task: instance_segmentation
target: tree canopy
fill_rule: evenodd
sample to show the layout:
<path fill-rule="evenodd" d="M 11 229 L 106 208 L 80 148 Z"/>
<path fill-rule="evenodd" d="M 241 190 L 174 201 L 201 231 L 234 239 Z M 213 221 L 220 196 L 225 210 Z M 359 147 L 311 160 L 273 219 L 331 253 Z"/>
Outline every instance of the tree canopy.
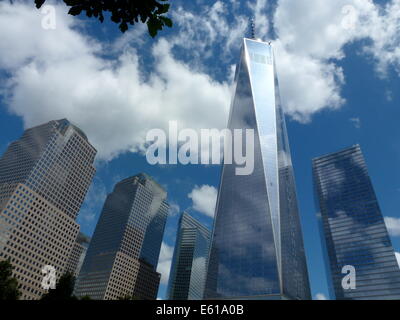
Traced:
<path fill-rule="evenodd" d="M 170 5 L 167 0 L 144 0 L 140 1 L 126 0 L 64 0 L 65 4 L 70 7 L 69 12 L 68 13 L 75 16 L 85 12 L 88 17 L 96 17 L 100 22 L 104 21 L 104 13 L 107 12 L 111 13 L 111 20 L 119 25 L 119 29 L 124 33 L 128 28 L 128 24 L 133 25 L 140 22 L 147 24 L 149 34 L 153 37 L 157 36 L 158 31 L 162 30 L 164 26 L 172 27 L 172 23 L 171 19 L 165 16 L 169 9 Z M 44 4 L 46 0 L 35 0 L 36 7 L 39 8 Z"/>
<path fill-rule="evenodd" d="M 12 277 L 12 271 L 13 267 L 8 259 L 3 261 L 0 261 L 0 300 L 16 300 L 20 297 L 21 293 L 18 289 L 18 282 L 16 278 Z"/>
<path fill-rule="evenodd" d="M 73 292 L 75 280 L 75 278 L 72 273 L 68 272 L 62 275 L 58 281 L 55 289 L 49 289 L 48 293 L 44 294 L 41 299 L 41 300 L 45 301 L 68 300 L 74 300 L 78 299 L 74 296 L 73 297 Z"/>
<path fill-rule="evenodd" d="M 126 296 L 122 296 L 117 299 L 120 300 L 127 301 L 132 300 L 141 300 L 140 298 L 134 295 L 124 295 Z"/>

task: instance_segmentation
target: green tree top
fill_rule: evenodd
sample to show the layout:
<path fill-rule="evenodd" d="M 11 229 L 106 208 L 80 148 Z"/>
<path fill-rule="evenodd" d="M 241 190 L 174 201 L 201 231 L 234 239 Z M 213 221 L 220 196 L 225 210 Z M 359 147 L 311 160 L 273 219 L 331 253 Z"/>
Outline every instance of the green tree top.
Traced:
<path fill-rule="evenodd" d="M 55 289 L 49 289 L 48 293 L 44 294 L 41 299 L 41 300 L 45 301 L 68 300 L 76 300 L 76 296 L 73 296 L 73 292 L 75 280 L 75 278 L 72 273 L 68 272 L 62 275 L 58 281 Z"/>
<path fill-rule="evenodd" d="M 118 300 L 124 300 L 122 301 L 133 300 L 140 300 L 140 298 L 134 295 L 124 295 L 126 296 L 119 297 Z"/>
<path fill-rule="evenodd" d="M 85 11 L 88 17 L 93 17 L 98 18 L 100 22 L 104 22 L 104 17 L 103 12 L 111 12 L 111 20 L 119 25 L 119 29 L 124 33 L 128 28 L 128 24 L 133 25 L 139 22 L 147 24 L 149 34 L 153 37 L 157 36 L 158 31 L 162 30 L 164 26 L 172 27 L 172 21 L 164 15 L 169 11 L 170 4 L 166 3 L 170 0 L 143 0 L 139 1 L 127 0 L 64 0 L 65 4 L 70 7 L 69 12 L 68 13 L 75 16 Z M 39 8 L 44 4 L 46 0 L 35 0 L 36 7 Z"/>
<path fill-rule="evenodd" d="M 12 277 L 12 273 L 13 267 L 8 259 L 3 261 L 0 261 L 0 300 L 16 300 L 20 297 L 21 293 L 18 289 L 18 282 L 16 278 Z"/>

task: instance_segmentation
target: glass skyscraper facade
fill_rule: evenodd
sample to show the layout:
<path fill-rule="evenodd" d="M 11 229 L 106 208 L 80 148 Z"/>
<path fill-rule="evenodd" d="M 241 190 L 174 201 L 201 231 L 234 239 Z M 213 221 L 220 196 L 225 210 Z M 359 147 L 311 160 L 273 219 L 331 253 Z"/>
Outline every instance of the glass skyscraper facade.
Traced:
<path fill-rule="evenodd" d="M 255 138 L 254 145 L 254 171 L 248 175 L 235 175 L 236 164 L 224 164 L 222 171 L 213 230 L 205 293 L 205 299 L 310 299 L 309 281 L 298 209 L 294 176 L 285 123 L 280 97 L 272 45 L 258 40 L 244 38 L 240 61 L 237 66 L 234 82 L 234 95 L 231 106 L 228 128 L 232 130 L 237 129 L 253 129 Z"/>
<path fill-rule="evenodd" d="M 83 263 L 90 241 L 90 237 L 87 236 L 80 232 L 78 235 L 73 248 L 71 255 L 67 264 L 67 266 L 66 270 L 72 273 L 76 277 L 79 273 Z"/>
<path fill-rule="evenodd" d="M 210 240 L 210 231 L 204 226 L 186 212 L 183 212 L 180 218 L 178 230 L 172 263 L 168 287 L 168 298 L 171 300 L 200 300 L 203 298 L 206 275 L 206 271 L 209 248 Z"/>
<path fill-rule="evenodd" d="M 364 158 L 359 144 L 344 150 L 313 159 L 313 173 L 319 224 L 331 299 L 400 299 L 400 271 L 376 196 L 369 176 Z M 344 289 L 341 282 L 347 273 L 342 273 L 343 266 L 353 266 L 355 271 L 355 289 Z"/>
<path fill-rule="evenodd" d="M 43 278 L 42 269 L 46 264 L 55 267 L 57 278 L 69 269 L 75 243 L 79 230 L 79 226 L 75 220 L 95 172 L 93 164 L 96 151 L 82 131 L 66 119 L 62 119 L 49 122 L 26 130 L 21 138 L 11 143 L 4 154 L 0 159 L 0 260 L 9 259 L 14 267 L 13 274 L 18 281 L 22 300 L 38 299 L 47 291 L 42 288 L 41 283 Z"/>
<path fill-rule="evenodd" d="M 140 299 L 156 299 L 160 278 L 160 274 L 156 272 L 164 229 L 170 205 L 166 202 L 167 192 L 149 176 L 143 173 L 123 180 L 116 184 L 112 193 L 108 195 L 103 208 L 75 286 L 75 292 L 77 296 L 89 296 L 95 299 L 115 300 L 127 296 L 134 296 Z"/>
<path fill-rule="evenodd" d="M 11 143 L 4 154 L 0 159 L 0 187 L 12 186 L 18 183 L 22 183 L 42 196 L 73 219 L 76 218 L 91 182 L 95 172 L 93 163 L 97 151 L 89 142 L 84 132 L 66 119 L 61 119 L 43 124 L 26 130 L 21 138 Z"/>

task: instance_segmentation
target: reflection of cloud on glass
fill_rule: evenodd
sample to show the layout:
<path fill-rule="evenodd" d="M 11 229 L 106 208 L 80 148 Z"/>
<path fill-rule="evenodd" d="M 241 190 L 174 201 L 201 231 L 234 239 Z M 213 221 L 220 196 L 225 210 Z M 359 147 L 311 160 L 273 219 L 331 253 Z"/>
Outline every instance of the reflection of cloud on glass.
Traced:
<path fill-rule="evenodd" d="M 325 262 L 329 277 L 330 287 L 334 289 L 332 293 L 336 299 L 343 299 L 382 298 L 397 299 L 400 295 L 399 287 L 400 273 L 394 258 L 394 253 L 390 238 L 388 234 L 360 147 L 358 145 L 324 156 L 312 160 L 315 182 L 321 214 L 320 221 L 321 232 L 324 236 L 323 247 L 328 256 Z M 343 289 L 341 285 L 342 275 L 341 268 L 346 265 L 355 266 L 357 278 L 357 289 L 348 291 Z M 397 221 L 389 219 L 393 230 Z"/>
<path fill-rule="evenodd" d="M 172 247 L 168 245 L 164 242 L 162 242 L 160 253 L 160 255 L 157 267 L 157 272 L 161 273 L 161 279 L 160 283 L 162 284 L 166 284 L 168 282 L 173 251 L 173 247 Z"/>
<path fill-rule="evenodd" d="M 94 221 L 97 214 L 101 209 L 107 195 L 106 187 L 102 180 L 98 177 L 95 177 L 92 183 L 86 196 L 85 201 L 79 213 L 79 218 L 82 219 L 85 224 L 91 225 Z"/>
<path fill-rule="evenodd" d="M 392 217 L 385 217 L 384 220 L 389 233 L 392 236 L 400 236 L 400 218 Z"/>
<path fill-rule="evenodd" d="M 169 216 L 176 216 L 179 212 L 180 210 L 180 206 L 176 203 L 170 200 Z"/>
<path fill-rule="evenodd" d="M 336 194 L 339 194 L 341 189 L 340 190 L 341 185 L 345 182 L 346 178 L 346 174 L 344 170 L 340 168 L 339 168 L 334 164 L 328 164 L 324 166 L 324 168 L 327 172 L 335 170 L 335 175 L 328 175 L 324 177 L 325 181 L 323 186 L 321 186 L 324 192 L 325 197 L 332 197 Z"/>
<path fill-rule="evenodd" d="M 327 297 L 322 293 L 317 293 L 315 296 L 315 300 L 327 300 Z"/>
<path fill-rule="evenodd" d="M 279 92 L 271 45 L 266 42 L 244 39 L 241 60 L 236 69 L 234 91 L 228 129 L 254 129 L 254 170 L 250 175 L 244 176 L 235 175 L 235 167 L 224 163 L 221 179 L 216 211 L 206 290 L 206 298 L 235 298 L 252 297 L 277 298 L 310 299 L 309 284 L 297 204 L 293 173 L 287 139 L 287 134 L 279 99 Z"/>
<path fill-rule="evenodd" d="M 260 242 L 259 239 L 263 238 L 263 234 L 264 230 L 256 221 L 250 221 L 246 223 L 243 223 L 242 218 L 239 214 L 237 215 L 232 215 L 232 223 L 237 225 L 237 232 L 244 236 L 240 237 L 233 237 L 230 241 L 231 248 L 230 252 L 231 256 L 237 258 L 238 260 L 245 259 L 250 256 L 254 250 L 260 250 L 264 258 L 273 257 L 276 253 L 276 249 L 274 243 L 270 241 Z M 275 261 L 271 258 L 271 262 Z M 250 201 L 251 199 L 247 200 Z"/>
<path fill-rule="evenodd" d="M 229 267 L 228 268 L 222 264 L 220 266 L 221 270 L 220 275 L 225 281 L 224 281 L 227 285 L 224 289 L 224 294 L 228 297 L 233 297 L 237 296 L 237 288 L 239 287 L 244 296 L 247 295 L 253 295 L 256 291 L 260 294 L 275 294 L 279 292 L 279 287 L 276 281 L 271 277 L 270 279 L 263 277 L 249 277 L 248 275 L 242 274 L 235 272 L 231 272 Z"/>
<path fill-rule="evenodd" d="M 168 298 L 171 300 L 199 300 L 203 299 L 207 268 L 207 263 L 210 241 L 210 231 L 203 225 L 186 212 L 183 212 L 180 217 L 170 274 L 168 286 Z"/>

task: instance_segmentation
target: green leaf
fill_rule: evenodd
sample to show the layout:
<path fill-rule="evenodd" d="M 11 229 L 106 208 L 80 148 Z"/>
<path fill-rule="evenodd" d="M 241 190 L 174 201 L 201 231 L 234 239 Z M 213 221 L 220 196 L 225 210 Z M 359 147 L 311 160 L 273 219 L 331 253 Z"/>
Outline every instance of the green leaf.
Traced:
<path fill-rule="evenodd" d="M 162 14 L 168 12 L 170 5 L 171 4 L 162 4 L 157 8 L 159 9 L 155 12 L 158 14 Z"/>
<path fill-rule="evenodd" d="M 114 13 L 111 17 L 111 21 L 116 22 L 114 23 L 119 23 L 121 20 L 120 16 L 119 16 L 115 14 Z"/>
<path fill-rule="evenodd" d="M 87 15 L 88 17 L 95 18 L 102 22 L 105 20 L 102 12 L 107 12 L 107 16 L 111 15 L 111 21 L 115 22 L 118 25 L 121 32 L 125 32 L 129 28 L 128 24 L 132 25 L 140 21 L 147 24 L 149 34 L 153 37 L 155 37 L 159 31 L 166 27 L 172 27 L 173 24 L 170 18 L 164 17 L 162 15 L 167 13 L 170 8 L 169 0 L 149 0 L 145 1 L 127 0 L 103 0 L 99 1 L 93 0 L 62 0 L 69 8 L 69 14 L 76 16 L 83 14 Z M 39 8 L 47 1 L 45 0 L 34 0 L 36 7 Z"/>
<path fill-rule="evenodd" d="M 171 27 L 172 27 L 173 24 L 171 19 L 167 17 L 160 16 L 160 20 L 163 21 L 166 26 Z"/>
<path fill-rule="evenodd" d="M 74 16 L 79 15 L 81 12 L 83 8 L 80 6 L 73 6 L 75 7 L 71 7 L 68 13 Z"/>
<path fill-rule="evenodd" d="M 121 31 L 122 32 L 124 33 L 128 28 L 128 26 L 126 22 L 124 21 L 123 23 L 122 21 L 119 27 Z"/>
<path fill-rule="evenodd" d="M 157 24 L 156 24 L 154 19 L 149 19 L 147 23 L 148 29 L 150 36 L 154 38 L 157 34 L 158 31 Z"/>
<path fill-rule="evenodd" d="M 37 9 L 41 8 L 41 7 L 45 1 L 46 0 L 35 0 L 36 8 L 39 8 Z"/>

